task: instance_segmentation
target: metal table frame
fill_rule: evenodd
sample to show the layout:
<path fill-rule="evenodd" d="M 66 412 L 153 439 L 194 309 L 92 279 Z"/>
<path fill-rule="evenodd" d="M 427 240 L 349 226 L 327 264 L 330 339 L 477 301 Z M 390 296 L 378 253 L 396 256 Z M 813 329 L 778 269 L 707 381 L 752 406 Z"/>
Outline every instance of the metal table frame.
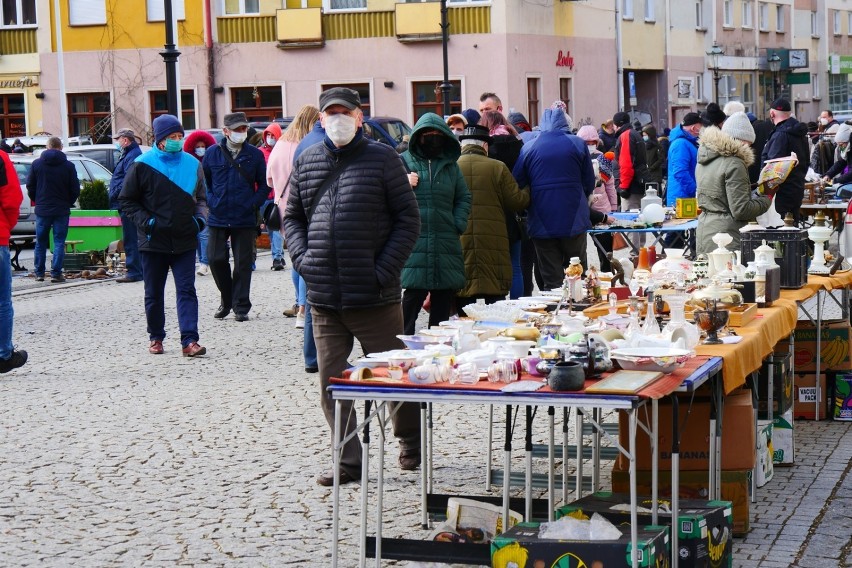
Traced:
<path fill-rule="evenodd" d="M 695 219 L 676 225 L 657 227 L 651 227 L 639 229 L 619 227 L 597 228 L 592 228 L 589 233 L 597 248 L 605 254 L 612 251 L 607 251 L 599 241 L 596 235 L 603 234 L 621 234 L 633 253 L 638 253 L 638 249 L 629 237 L 630 235 L 643 234 L 650 234 L 655 238 L 647 247 L 654 247 L 659 244 L 664 235 L 682 233 L 681 238 L 684 242 L 684 249 L 688 248 L 689 240 L 686 235 L 687 232 L 696 230 L 698 226 L 698 220 Z M 690 251 L 694 254 L 695 251 Z"/>

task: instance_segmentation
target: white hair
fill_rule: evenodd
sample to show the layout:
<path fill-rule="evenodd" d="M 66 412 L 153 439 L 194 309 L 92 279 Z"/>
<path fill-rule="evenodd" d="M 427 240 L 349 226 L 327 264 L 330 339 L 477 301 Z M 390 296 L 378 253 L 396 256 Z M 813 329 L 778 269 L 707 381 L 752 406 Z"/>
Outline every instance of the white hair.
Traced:
<path fill-rule="evenodd" d="M 460 141 L 461 146 L 470 145 L 476 145 L 482 147 L 486 144 L 486 142 L 481 140 L 475 139 L 465 139 Z"/>

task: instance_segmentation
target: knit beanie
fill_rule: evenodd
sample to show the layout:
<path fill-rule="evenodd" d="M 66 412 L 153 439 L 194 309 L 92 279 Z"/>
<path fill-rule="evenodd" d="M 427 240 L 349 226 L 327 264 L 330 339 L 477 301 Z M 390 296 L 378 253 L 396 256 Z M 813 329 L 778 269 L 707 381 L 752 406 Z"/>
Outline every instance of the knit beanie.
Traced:
<path fill-rule="evenodd" d="M 614 154 L 610 151 L 605 154 L 599 154 L 597 158 L 599 165 L 600 177 L 605 182 L 611 178 L 613 174 L 613 164 Z"/>
<path fill-rule="evenodd" d="M 571 131 L 573 130 L 573 121 L 572 117 L 568 114 L 567 109 L 567 105 L 562 100 L 558 100 L 551 104 L 551 109 L 556 110 L 561 110 L 564 114 L 567 125 L 568 130 Z"/>
<path fill-rule="evenodd" d="M 467 126 L 472 126 L 477 125 L 481 117 L 478 111 L 477 111 L 472 108 L 468 108 L 461 113 L 465 118 L 467 122 Z"/>
<path fill-rule="evenodd" d="M 755 142 L 755 133 L 750 121 L 744 112 L 736 112 L 725 121 L 721 130 L 735 139 L 751 143 Z"/>
<path fill-rule="evenodd" d="M 712 124 L 717 126 L 726 120 L 727 117 L 717 103 L 711 102 L 707 106 L 702 116 Z"/>
<path fill-rule="evenodd" d="M 726 116 L 730 116 L 738 112 L 745 112 L 745 106 L 739 101 L 730 101 L 724 105 L 723 111 Z"/>
<path fill-rule="evenodd" d="M 578 130 L 577 135 L 586 142 L 590 142 L 595 141 L 596 143 L 599 139 L 597 130 L 591 125 L 584 125 Z"/>
<path fill-rule="evenodd" d="M 834 138 L 835 143 L 848 143 L 850 140 L 850 134 L 852 134 L 852 127 L 848 124 L 844 123 L 839 126 Z"/>
<path fill-rule="evenodd" d="M 154 139 L 156 144 L 171 134 L 177 132 L 183 133 L 184 129 L 181 123 L 175 116 L 168 114 L 163 114 L 153 120 Z"/>

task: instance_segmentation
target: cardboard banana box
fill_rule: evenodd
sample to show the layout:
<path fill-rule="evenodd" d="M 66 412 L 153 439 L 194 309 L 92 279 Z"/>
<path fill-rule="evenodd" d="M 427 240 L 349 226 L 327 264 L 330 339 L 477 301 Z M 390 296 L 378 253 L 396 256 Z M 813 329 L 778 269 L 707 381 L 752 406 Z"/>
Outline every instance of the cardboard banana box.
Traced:
<path fill-rule="evenodd" d="M 815 326 L 800 324 L 796 326 L 793 356 L 794 371 L 798 373 L 807 372 L 815 372 L 817 360 L 821 360 L 821 373 L 830 370 L 843 371 L 852 370 L 852 350 L 850 350 L 850 326 L 846 323 L 833 323 L 822 326 L 820 353 L 817 351 Z M 775 353 L 783 353 L 789 350 L 789 342 L 780 342 L 776 345 Z"/>

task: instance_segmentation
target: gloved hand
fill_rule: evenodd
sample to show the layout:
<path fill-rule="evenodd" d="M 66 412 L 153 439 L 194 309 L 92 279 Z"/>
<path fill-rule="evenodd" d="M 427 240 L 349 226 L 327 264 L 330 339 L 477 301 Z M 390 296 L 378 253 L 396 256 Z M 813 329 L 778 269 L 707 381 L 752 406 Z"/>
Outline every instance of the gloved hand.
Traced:
<path fill-rule="evenodd" d="M 629 189 L 622 189 L 618 190 L 618 195 L 623 199 L 627 199 L 629 198 L 631 194 Z"/>
<path fill-rule="evenodd" d="M 154 230 L 156 220 L 152 216 L 145 225 L 145 230 L 146 236 L 148 241 L 150 241 Z"/>

